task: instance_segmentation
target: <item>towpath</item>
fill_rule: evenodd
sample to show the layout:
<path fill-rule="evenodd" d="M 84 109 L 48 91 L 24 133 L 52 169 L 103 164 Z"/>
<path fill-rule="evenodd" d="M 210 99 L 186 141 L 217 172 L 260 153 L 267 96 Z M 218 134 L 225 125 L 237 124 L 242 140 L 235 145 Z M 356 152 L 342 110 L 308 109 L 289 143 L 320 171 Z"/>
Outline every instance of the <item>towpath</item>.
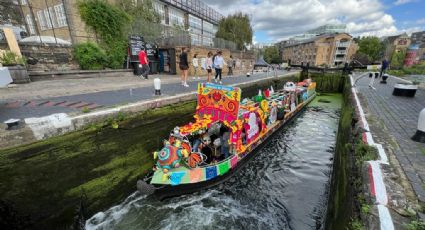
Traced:
<path fill-rule="evenodd" d="M 358 79 L 359 75 L 356 76 L 357 80 L 356 87 L 360 95 L 362 105 L 365 109 L 368 122 L 372 124 L 371 129 L 374 137 L 387 148 L 391 148 L 400 165 L 403 170 L 419 201 L 425 202 L 425 144 L 413 141 L 411 138 L 416 132 L 419 113 L 425 106 L 425 89 L 419 89 L 413 98 L 393 96 L 392 94 L 395 83 L 403 83 L 403 79 L 393 77 L 389 77 L 388 84 L 380 84 L 378 78 L 374 84 L 374 89 L 369 87 L 370 78 L 368 76 Z M 389 141 L 387 137 L 391 137 Z"/>
<path fill-rule="evenodd" d="M 203 82 L 207 79 L 204 75 L 200 80 L 190 77 L 188 83 L 190 87 L 186 88 L 181 85 L 180 77 L 176 75 L 151 75 L 149 80 L 144 80 L 137 77 L 113 77 L 82 79 L 71 79 L 44 81 L 34 82 L 29 84 L 19 85 L 13 88 L 0 89 L 0 123 L 11 118 L 24 119 L 24 118 L 45 116 L 56 113 L 67 113 L 80 112 L 86 108 L 91 111 L 92 110 L 146 100 L 150 99 L 154 97 L 153 80 L 157 76 L 161 79 L 161 93 L 168 96 L 196 91 L 198 82 Z M 257 73 L 248 78 L 244 75 L 232 76 L 233 77 L 223 76 L 223 84 L 226 85 L 247 82 L 257 80 L 267 76 L 272 76 L 272 73 Z M 282 75 L 286 75 L 292 72 L 281 71 L 276 74 Z"/>

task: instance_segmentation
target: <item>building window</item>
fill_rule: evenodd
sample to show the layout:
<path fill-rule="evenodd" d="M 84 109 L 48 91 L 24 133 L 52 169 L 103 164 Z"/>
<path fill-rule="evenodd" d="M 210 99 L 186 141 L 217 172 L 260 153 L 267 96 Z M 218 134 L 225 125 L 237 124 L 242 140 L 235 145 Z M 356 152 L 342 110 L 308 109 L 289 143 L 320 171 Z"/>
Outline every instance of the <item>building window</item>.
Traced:
<path fill-rule="evenodd" d="M 55 18 L 55 14 L 53 8 L 54 7 L 49 7 L 48 10 L 50 16 L 51 22 L 54 28 L 57 28 L 58 27 L 57 18 L 56 16 Z"/>
<path fill-rule="evenodd" d="M 51 29 L 52 27 L 51 15 L 50 17 L 49 15 L 49 11 L 46 9 L 44 9 L 44 15 L 47 29 Z"/>
<path fill-rule="evenodd" d="M 35 28 L 34 23 L 30 15 L 28 13 L 26 16 L 26 21 L 29 29 L 29 33 L 32 35 L 36 34 L 35 33 Z"/>
<path fill-rule="evenodd" d="M 37 15 L 39 24 L 41 30 L 46 30 L 46 23 L 43 11 L 39 10 L 41 11 L 37 11 Z"/>
<path fill-rule="evenodd" d="M 175 25 L 184 26 L 184 13 L 179 10 L 175 9 L 170 7 L 169 10 L 169 15 L 170 23 L 171 25 Z"/>
<path fill-rule="evenodd" d="M 156 12 L 160 15 L 162 25 L 163 24 L 165 24 L 165 6 L 162 4 L 158 2 L 153 2 L 153 7 Z"/>
<path fill-rule="evenodd" d="M 64 4 L 61 4 L 54 6 L 54 9 L 56 16 L 57 23 L 58 27 L 62 27 L 67 26 L 67 22 L 65 12 L 63 5 Z"/>

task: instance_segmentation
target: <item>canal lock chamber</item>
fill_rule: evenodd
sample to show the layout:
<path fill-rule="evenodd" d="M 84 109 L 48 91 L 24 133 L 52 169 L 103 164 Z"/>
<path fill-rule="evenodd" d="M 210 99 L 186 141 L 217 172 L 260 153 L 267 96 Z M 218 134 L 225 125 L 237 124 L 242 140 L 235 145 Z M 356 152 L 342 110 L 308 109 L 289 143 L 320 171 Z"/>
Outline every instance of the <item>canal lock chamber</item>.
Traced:
<path fill-rule="evenodd" d="M 83 220 L 103 210 L 107 214 L 108 208 L 125 200 L 129 202 L 133 201 L 129 195 L 135 191 L 135 183 L 137 179 L 142 177 L 154 164 L 150 153 L 161 147 L 162 141 L 173 127 L 191 121 L 195 105 L 193 101 L 140 113 L 136 115 L 121 114 L 100 124 L 94 124 L 84 130 L 28 145 L 0 151 L 1 171 L 1 177 L 2 207 L 8 210 L 5 220 L 18 226 L 28 226 L 41 229 L 48 228 L 69 228 L 84 225 Z M 333 179 L 328 182 L 328 192 L 322 193 L 330 198 L 328 208 L 324 210 L 316 211 L 313 228 L 324 226 L 324 220 L 328 219 L 326 226 L 336 226 L 335 223 L 341 223 L 351 220 L 351 214 L 346 214 L 347 218 L 342 218 L 341 214 L 347 202 L 349 187 L 348 179 L 341 179 L 350 174 L 350 160 L 337 158 L 339 154 L 335 154 L 333 169 L 328 171 L 328 177 Z M 276 89 L 281 88 L 286 79 L 279 81 L 268 81 L 243 89 L 243 97 L 255 95 L 259 88 L 265 88 L 271 85 Z M 337 152 L 349 142 L 352 133 L 344 133 L 338 130 L 334 148 Z M 331 76 L 325 82 L 338 81 L 338 89 L 326 90 L 332 92 L 340 91 L 340 81 L 346 82 L 346 78 Z M 314 102 L 323 105 L 332 105 L 332 97 L 327 99 L 325 94 L 321 101 Z M 321 79 L 312 78 L 318 82 L 318 90 L 325 86 L 330 87 L 327 83 L 320 83 Z M 339 123 L 339 130 L 345 113 L 343 106 Z M 282 222 L 277 224 L 290 226 L 290 222 Z M 247 174 L 255 179 L 255 174 Z M 290 186 L 282 185 L 290 191 Z M 323 195 L 320 200 L 328 200 Z M 81 217 L 79 221 L 75 221 L 77 216 Z M 329 213 L 327 219 L 324 212 Z M 322 202 L 321 206 L 328 206 Z"/>

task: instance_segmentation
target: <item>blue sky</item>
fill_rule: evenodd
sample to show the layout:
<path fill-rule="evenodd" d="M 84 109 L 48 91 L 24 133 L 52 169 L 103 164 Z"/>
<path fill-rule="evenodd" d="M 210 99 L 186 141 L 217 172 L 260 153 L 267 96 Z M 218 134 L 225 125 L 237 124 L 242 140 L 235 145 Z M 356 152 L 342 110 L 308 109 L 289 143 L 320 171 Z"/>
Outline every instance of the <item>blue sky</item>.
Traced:
<path fill-rule="evenodd" d="M 347 24 L 348 32 L 355 36 L 384 36 L 393 35 L 405 32 L 409 33 L 417 31 L 425 30 L 425 0 L 297 0 L 235 0 L 231 1 L 227 0 L 215 0 L 214 3 L 207 2 L 225 15 L 241 11 L 250 15 L 255 33 L 254 41 L 264 43 L 275 42 L 328 23 L 343 23 Z"/>

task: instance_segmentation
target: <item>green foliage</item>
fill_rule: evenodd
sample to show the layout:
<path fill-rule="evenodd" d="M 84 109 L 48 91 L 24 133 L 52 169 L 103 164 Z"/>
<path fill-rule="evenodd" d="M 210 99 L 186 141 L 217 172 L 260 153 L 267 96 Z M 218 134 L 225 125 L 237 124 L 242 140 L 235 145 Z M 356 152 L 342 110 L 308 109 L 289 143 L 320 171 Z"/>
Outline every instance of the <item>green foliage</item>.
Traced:
<path fill-rule="evenodd" d="M 85 42 L 87 43 L 83 43 L 77 44 L 74 48 L 74 56 L 77 61 L 82 69 L 87 70 L 96 70 L 103 69 L 104 67 L 107 63 L 107 59 L 105 51 L 102 49 L 96 44 L 92 42 Z"/>
<path fill-rule="evenodd" d="M 360 220 L 356 219 L 354 221 L 353 219 L 350 223 L 349 228 L 351 230 L 362 230 L 364 229 L 363 225 Z"/>
<path fill-rule="evenodd" d="M 365 215 L 371 214 L 370 213 L 370 207 L 371 209 L 370 205 L 366 204 L 362 204 L 361 209 L 361 213 Z"/>
<path fill-rule="evenodd" d="M 279 57 L 279 52 L 278 47 L 274 46 L 270 46 L 272 47 L 267 47 L 264 52 L 264 58 L 267 63 L 272 64 L 278 64 L 282 62 L 280 56 Z"/>
<path fill-rule="evenodd" d="M 371 62 L 378 61 L 381 57 L 383 52 L 384 46 L 378 37 L 364 37 L 360 38 L 358 43 L 359 47 L 358 53 L 365 54 Z"/>
<path fill-rule="evenodd" d="M 237 13 L 222 19 L 219 23 L 218 30 L 215 37 L 235 42 L 240 50 L 244 49 L 246 44 L 252 44 L 253 30 L 250 22 L 249 15 L 241 13 Z"/>
<path fill-rule="evenodd" d="M 401 50 L 399 51 L 395 51 L 392 56 L 391 61 L 391 68 L 402 68 L 403 66 L 404 61 L 406 54 L 406 50 Z"/>
<path fill-rule="evenodd" d="M 425 230 L 425 222 L 421 220 L 418 221 L 414 220 L 416 221 L 411 221 L 410 223 L 405 225 L 406 229 L 407 230 Z"/>
<path fill-rule="evenodd" d="M 117 7 L 128 14 L 132 17 L 131 30 L 131 34 L 141 34 L 147 39 L 154 37 L 155 39 L 161 35 L 160 22 L 160 15 L 154 10 L 153 5 L 151 0 L 137 1 L 134 5 L 134 0 L 118 0 L 116 3 Z"/>
<path fill-rule="evenodd" d="M 109 4 L 103 0 L 89 0 L 85 1 L 80 1 L 78 4 L 79 11 L 82 19 L 100 38 L 102 48 L 105 49 L 108 59 L 107 66 L 111 68 L 121 68 L 126 54 L 127 42 L 127 35 L 132 17 L 124 11 L 119 8 Z"/>
<path fill-rule="evenodd" d="M 388 74 L 397 76 L 414 75 L 425 75 L 425 65 L 423 64 L 420 64 L 409 67 L 403 67 L 399 69 L 395 69 L 389 70 L 387 72 Z"/>
<path fill-rule="evenodd" d="M 364 142 L 360 139 L 358 139 L 356 144 L 355 147 L 356 166 L 360 167 L 364 161 L 368 161 L 377 159 L 377 150 L 376 148 L 363 143 Z"/>
<path fill-rule="evenodd" d="M 21 65 L 25 65 L 26 63 L 26 61 L 24 57 L 23 56 L 19 56 L 15 53 L 11 51 L 4 51 L 0 56 L 0 63 L 4 66 Z"/>

